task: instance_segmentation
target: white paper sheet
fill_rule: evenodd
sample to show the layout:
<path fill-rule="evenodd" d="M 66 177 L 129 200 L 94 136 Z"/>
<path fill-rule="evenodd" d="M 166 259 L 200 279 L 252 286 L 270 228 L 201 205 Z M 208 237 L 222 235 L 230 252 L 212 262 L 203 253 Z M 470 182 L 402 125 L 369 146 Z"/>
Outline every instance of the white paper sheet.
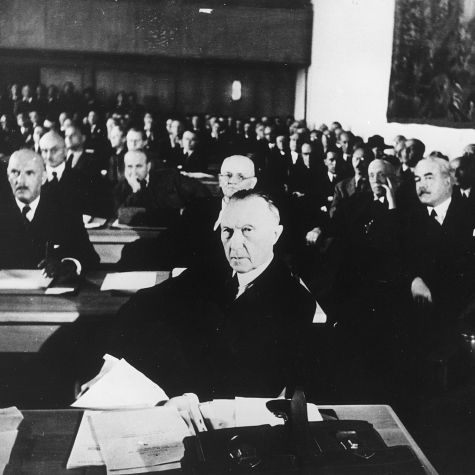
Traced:
<path fill-rule="evenodd" d="M 158 470 L 162 465 L 162 469 L 180 468 L 179 462 L 184 456 L 183 438 L 190 436 L 190 431 L 176 409 L 172 407 L 154 407 L 154 408 L 138 410 L 94 413 L 90 417 L 93 432 L 99 443 L 101 453 L 106 465 L 108 473 L 116 473 L 126 470 L 132 470 L 136 473 L 141 473 Z"/>
<path fill-rule="evenodd" d="M 69 459 L 66 466 L 67 469 L 79 468 L 89 466 L 100 466 L 105 465 L 104 461 L 102 457 L 99 445 L 93 434 L 90 418 L 92 411 L 85 411 L 82 418 Z"/>
<path fill-rule="evenodd" d="M 139 271 L 137 272 L 131 272 L 109 273 L 106 276 L 101 287 L 101 291 L 116 290 L 134 292 L 140 289 L 152 287 L 157 284 L 157 273 L 154 271 Z"/>
<path fill-rule="evenodd" d="M 0 289 L 5 290 L 39 290 L 46 289 L 52 281 L 52 278 L 44 277 L 41 269 L 11 269 L 7 270 L 0 270 Z"/>
<path fill-rule="evenodd" d="M 273 399 L 261 398 L 249 398 L 235 397 L 236 404 L 235 415 L 236 423 L 236 427 L 247 426 L 253 426 L 267 424 L 271 425 L 271 426 L 284 424 L 284 419 L 277 417 L 270 411 L 266 408 L 266 403 Z M 312 422 L 315 421 L 321 421 L 322 419 L 317 407 L 313 404 L 307 403 L 308 420 Z"/>
<path fill-rule="evenodd" d="M 0 409 L 0 468 L 8 464 L 15 441 L 18 434 L 18 428 L 23 418 L 23 416 L 19 410 L 15 407 L 10 407 L 8 408 Z M 1 470 L 0 473 L 4 473 Z"/>
<path fill-rule="evenodd" d="M 90 389 L 77 399 L 71 406 L 79 408 L 102 410 L 145 407 L 154 407 L 159 401 L 169 400 L 164 391 L 155 383 L 129 364 L 123 358 L 111 368 L 112 369 L 91 386 Z"/>

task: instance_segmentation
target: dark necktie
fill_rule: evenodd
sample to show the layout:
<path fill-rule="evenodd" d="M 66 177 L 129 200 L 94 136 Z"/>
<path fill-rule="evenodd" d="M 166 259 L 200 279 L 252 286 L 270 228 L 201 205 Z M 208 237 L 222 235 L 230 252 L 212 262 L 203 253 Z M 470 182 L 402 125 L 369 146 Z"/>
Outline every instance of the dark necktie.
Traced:
<path fill-rule="evenodd" d="M 439 221 L 437 219 L 438 216 L 436 211 L 434 210 L 436 209 L 432 209 L 431 214 L 430 212 L 430 217 L 439 225 L 440 225 Z"/>
<path fill-rule="evenodd" d="M 141 191 L 145 191 L 147 187 L 147 183 L 145 179 L 140 181 L 140 185 Z"/>
<path fill-rule="evenodd" d="M 239 281 L 236 273 L 234 276 L 227 281 L 225 288 L 225 294 L 226 300 L 227 302 L 231 302 L 235 300 L 239 290 Z"/>
<path fill-rule="evenodd" d="M 360 178 L 357 183 L 356 187 L 356 191 L 359 192 L 363 191 L 365 184 L 365 180 L 364 178 Z"/>
<path fill-rule="evenodd" d="M 22 209 L 22 211 L 21 211 L 24 224 L 27 226 L 30 224 L 30 221 L 27 216 L 31 209 L 29 205 L 25 205 Z"/>
<path fill-rule="evenodd" d="M 71 167 L 72 169 L 73 163 L 74 155 L 72 152 L 68 157 L 66 162 L 70 169 Z"/>
<path fill-rule="evenodd" d="M 52 173 L 52 177 L 51 182 L 53 185 L 57 185 L 59 182 L 57 175 L 57 174 L 58 173 L 53 171 Z"/>

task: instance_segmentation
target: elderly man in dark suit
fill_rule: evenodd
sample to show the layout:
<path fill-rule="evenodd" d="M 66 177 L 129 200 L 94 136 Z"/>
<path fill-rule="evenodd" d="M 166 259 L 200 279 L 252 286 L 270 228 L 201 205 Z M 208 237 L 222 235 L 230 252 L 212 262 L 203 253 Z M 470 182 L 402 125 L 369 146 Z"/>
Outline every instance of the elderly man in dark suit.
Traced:
<path fill-rule="evenodd" d="M 474 218 L 469 206 L 458 196 L 452 196 L 453 186 L 449 163 L 443 159 L 434 157 L 420 160 L 415 168 L 416 190 L 420 203 L 408 216 L 405 232 L 406 239 L 408 272 L 412 297 L 416 303 L 433 306 L 444 320 L 450 321 L 462 308 L 473 288 L 475 263 L 474 258 Z"/>
<path fill-rule="evenodd" d="M 12 154 L 9 161 L 7 173 L 13 195 L 0 204 L 0 217 L 2 224 L 0 235 L 0 268 L 44 268 L 46 274 L 53 276 L 62 276 L 81 272 L 81 270 L 93 267 L 99 263 L 99 259 L 90 242 L 82 222 L 81 216 L 72 209 L 65 209 L 62 203 L 54 199 L 50 195 L 42 193 L 42 186 L 47 179 L 42 158 L 31 150 L 23 149 Z"/>
<path fill-rule="evenodd" d="M 472 155 L 465 155 L 452 159 L 449 164 L 454 181 L 453 197 L 456 199 L 459 198 L 466 202 L 475 217 L 475 192 L 473 191 L 475 182 L 475 157 Z"/>
<path fill-rule="evenodd" d="M 202 399 L 240 396 L 254 396 L 271 397 L 279 395 L 285 387 L 288 391 L 305 379 L 305 369 L 309 364 L 306 341 L 315 310 L 315 302 L 309 293 L 274 255 L 273 249 L 282 231 L 277 208 L 265 196 L 252 191 L 239 191 L 231 197 L 221 219 L 221 237 L 225 256 L 190 268 L 179 276 L 153 288 L 141 291 L 122 308 L 106 349 L 111 354 L 124 357 L 133 365 L 160 384 L 171 397 L 193 390 Z"/>
<path fill-rule="evenodd" d="M 180 210 L 196 199 L 210 196 L 208 189 L 197 180 L 182 175 L 175 169 L 167 169 L 151 171 L 151 163 L 145 153 L 141 151 L 128 151 L 124 157 L 124 177 L 120 179 L 114 190 L 115 208 L 120 221 L 124 224 L 156 226 L 163 225 L 170 225 L 179 218 Z"/>

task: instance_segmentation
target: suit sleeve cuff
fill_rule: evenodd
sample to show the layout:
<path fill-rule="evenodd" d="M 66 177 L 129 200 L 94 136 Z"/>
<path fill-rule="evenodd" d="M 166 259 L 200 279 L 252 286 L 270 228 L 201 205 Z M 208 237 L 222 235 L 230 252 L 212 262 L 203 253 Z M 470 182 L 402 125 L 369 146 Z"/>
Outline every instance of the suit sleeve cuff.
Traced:
<path fill-rule="evenodd" d="M 74 263 L 76 267 L 76 271 L 77 275 L 81 275 L 82 269 L 81 263 L 76 259 L 74 258 L 66 257 L 61 260 L 61 262 L 70 261 Z"/>

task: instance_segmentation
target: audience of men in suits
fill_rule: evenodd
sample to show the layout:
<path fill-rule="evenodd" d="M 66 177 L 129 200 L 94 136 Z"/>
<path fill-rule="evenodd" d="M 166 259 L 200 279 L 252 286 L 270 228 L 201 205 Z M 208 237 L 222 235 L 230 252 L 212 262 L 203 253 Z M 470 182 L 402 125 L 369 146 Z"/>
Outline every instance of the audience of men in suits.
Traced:
<path fill-rule="evenodd" d="M 31 87 L 14 86 L 0 104 L 0 152 L 5 158 L 21 148 L 28 147 L 42 154 L 46 167 L 42 177 L 41 201 L 57 201 L 80 213 L 115 218 L 130 225 L 166 225 L 170 227 L 169 237 L 180 251 L 169 253 L 174 258 L 181 255 L 184 266 L 217 248 L 221 219 L 231 198 L 238 190 L 256 188 L 268 193 L 279 207 L 288 235 L 280 239 L 286 244 L 277 248 L 327 307 L 330 319 L 350 327 L 364 320 L 370 326 L 375 315 L 381 316 L 386 302 L 394 302 L 389 318 L 397 319 L 397 314 L 413 315 L 416 322 L 420 312 L 436 316 L 439 331 L 452 323 L 469 297 L 473 274 L 475 196 L 472 189 L 475 178 L 474 146 L 449 162 L 438 152 L 425 157 L 425 145 L 416 138 L 395 137 L 392 152 L 382 136 L 374 135 L 365 142 L 336 122 L 311 131 L 304 122 L 288 118 L 255 117 L 243 118 L 193 114 L 188 117 L 160 117 L 142 107 L 133 95 L 118 93 L 116 102 L 111 108 L 97 100 L 92 90 L 81 96 L 67 83 L 60 94 L 57 88 L 39 88 L 36 97 Z M 194 173 L 219 175 L 220 196 L 213 196 L 201 183 L 187 175 Z M 163 257 L 146 246 L 137 254 L 151 265 Z M 361 317 L 355 322 L 347 319 L 355 311 Z M 192 229 L 199 229 L 199 239 L 192 238 Z"/>

